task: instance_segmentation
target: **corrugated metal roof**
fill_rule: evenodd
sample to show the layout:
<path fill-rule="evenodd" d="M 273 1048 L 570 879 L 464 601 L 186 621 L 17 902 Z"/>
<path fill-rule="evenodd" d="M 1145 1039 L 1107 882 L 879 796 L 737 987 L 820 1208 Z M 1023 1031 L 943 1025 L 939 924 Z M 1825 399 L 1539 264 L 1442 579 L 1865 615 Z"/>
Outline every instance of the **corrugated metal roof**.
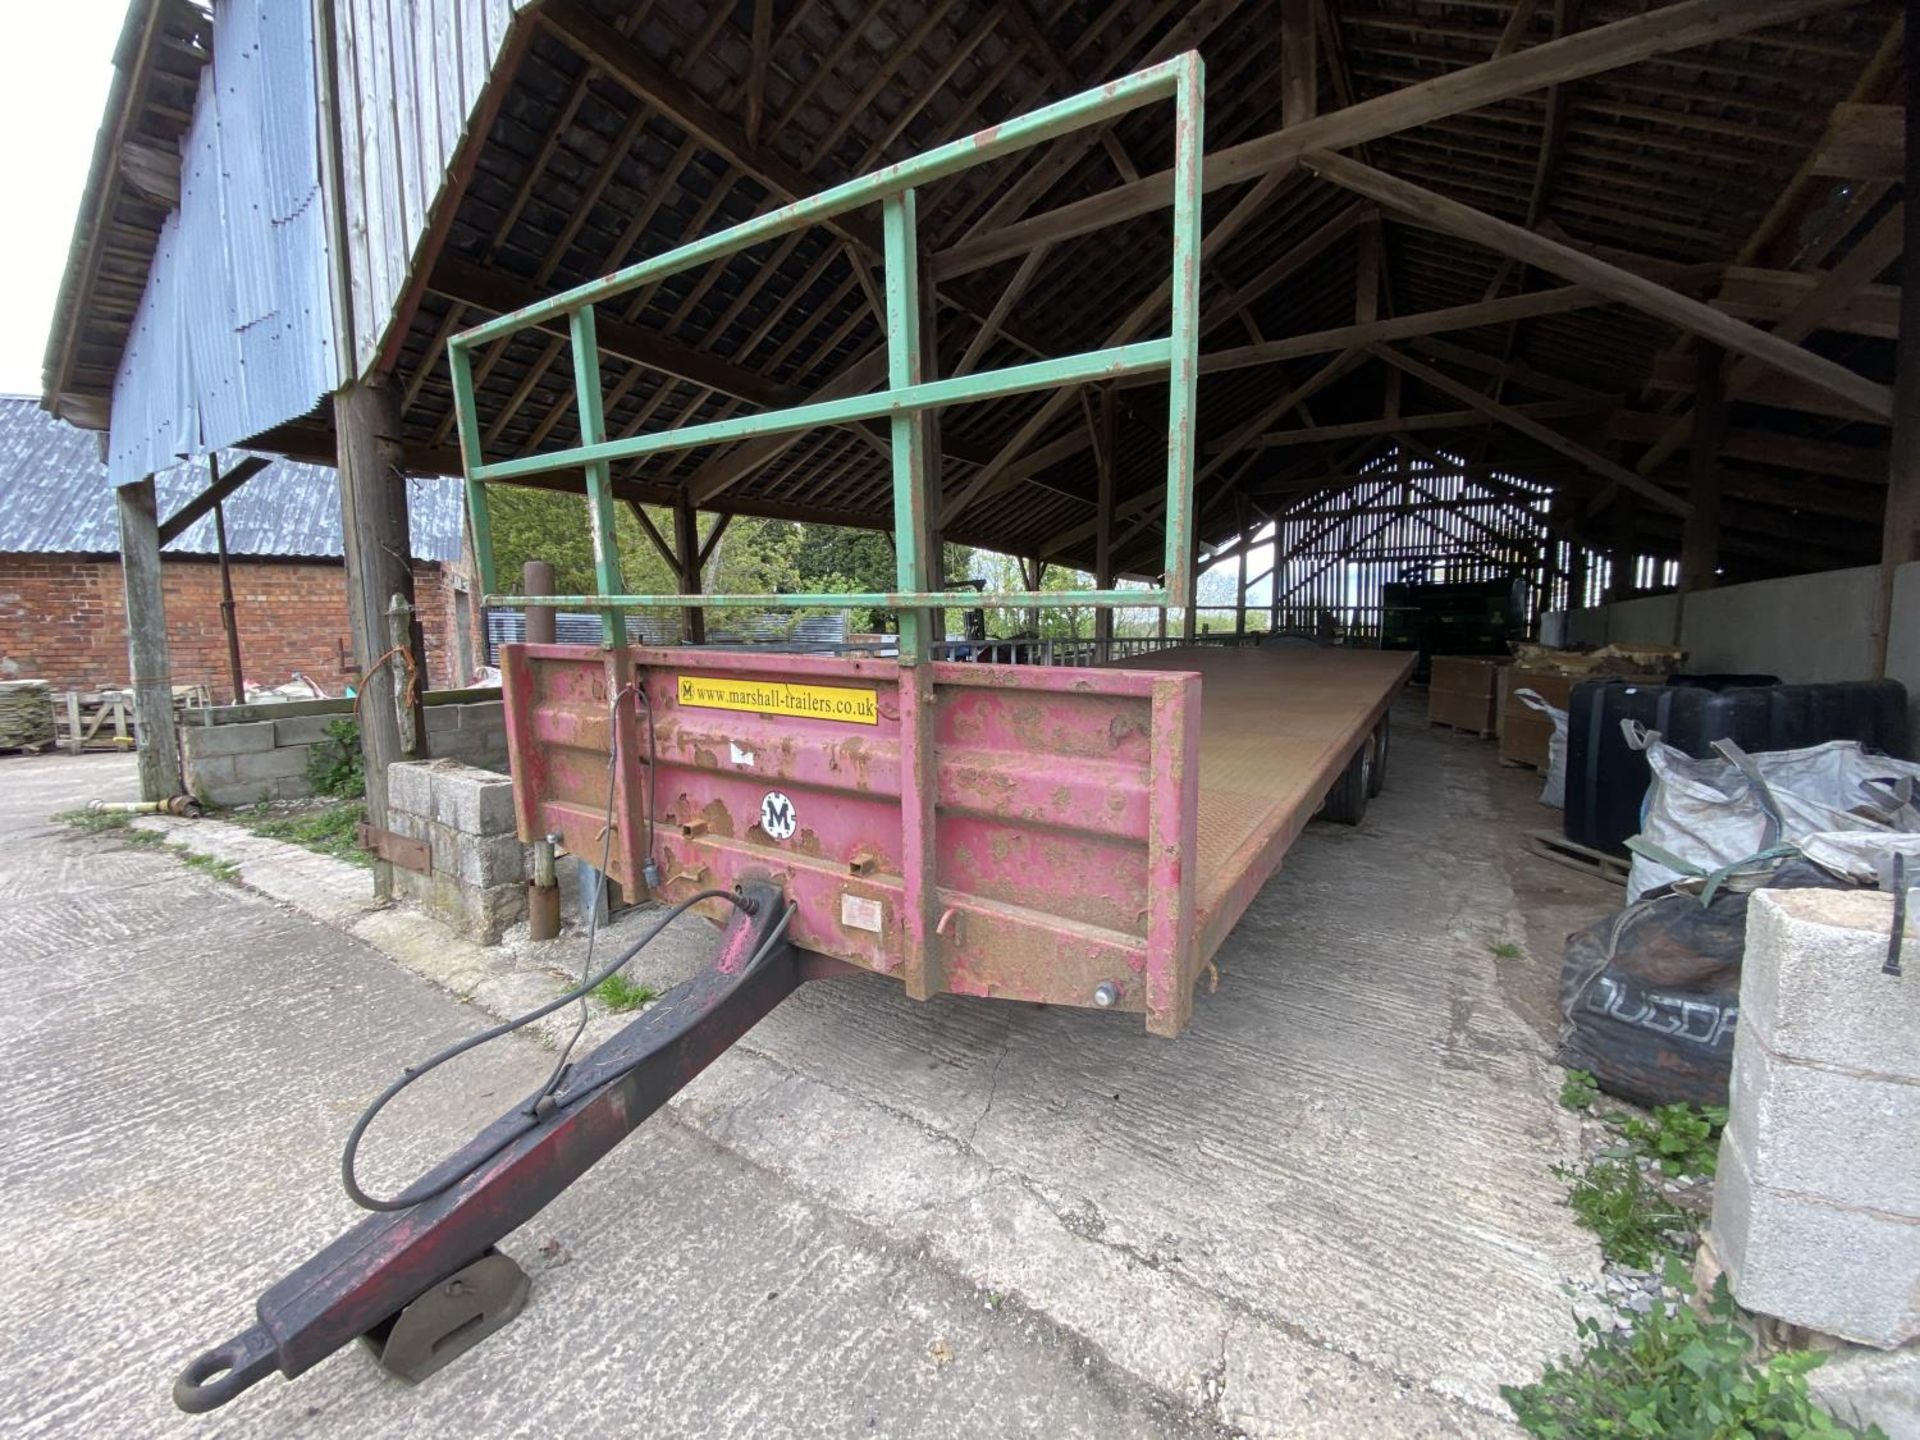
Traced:
<path fill-rule="evenodd" d="M 0 553 L 106 554 L 118 552 L 117 520 L 107 470 L 98 457 L 98 435 L 75 428 L 45 412 L 34 398 L 0 396 Z M 332 468 L 279 460 L 251 480 L 224 503 L 230 552 L 237 556 L 338 559 L 343 553 L 337 475 Z M 462 550 L 462 497 L 457 480 L 434 478 L 408 481 L 412 548 L 417 559 L 456 562 Z M 173 513 L 208 484 L 208 466 L 202 458 L 164 471 L 154 477 L 161 516 Z M 210 515 L 191 527 L 167 549 L 170 554 L 215 554 L 217 547 Z M 222 455 L 225 468 L 240 461 L 244 451 Z"/>
<path fill-rule="evenodd" d="M 212 61 L 200 73 L 192 125 L 182 142 L 181 204 L 166 222 L 115 380 L 108 465 L 114 485 L 164 470 L 186 455 L 239 442 L 308 413 L 340 381 L 329 282 L 329 237 L 321 191 L 318 114 L 313 69 L 312 7 L 259 0 L 220 0 L 215 6 Z"/>

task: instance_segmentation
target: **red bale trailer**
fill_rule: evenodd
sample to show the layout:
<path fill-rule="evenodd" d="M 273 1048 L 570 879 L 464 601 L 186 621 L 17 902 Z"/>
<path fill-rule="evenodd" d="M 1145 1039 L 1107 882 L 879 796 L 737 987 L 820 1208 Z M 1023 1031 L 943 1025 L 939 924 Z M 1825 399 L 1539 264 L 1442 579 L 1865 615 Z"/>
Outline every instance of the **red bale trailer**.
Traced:
<path fill-rule="evenodd" d="M 173 1388 L 182 1409 L 209 1411 L 275 1370 L 293 1378 L 357 1337 L 409 1379 L 431 1372 L 507 1322 L 527 1299 L 528 1277 L 493 1246 L 548 1203 L 805 980 L 866 972 L 893 977 L 916 1000 L 943 994 L 1097 1007 L 1138 1014 L 1153 1034 L 1174 1037 L 1189 1021 L 1200 972 L 1315 810 L 1355 822 L 1384 770 L 1387 709 L 1414 657 L 1319 648 L 1175 647 L 1108 666 L 1063 668 L 936 661 L 934 623 L 945 608 L 1191 607 L 1194 600 L 1193 490 L 1200 256 L 1201 62 L 1191 53 L 733 227 L 452 337 L 448 352 L 483 602 L 588 609 L 601 616 L 601 644 L 507 646 L 503 682 L 520 839 L 561 844 L 633 895 L 667 902 L 636 941 L 566 995 L 405 1070 L 354 1125 L 341 1163 L 344 1189 L 373 1215 L 261 1295 L 253 1327 L 190 1361 Z M 1175 105 L 1169 335 L 1083 354 L 942 378 L 926 377 L 913 188 L 1146 105 Z M 865 608 L 899 613 L 897 654 L 853 657 L 628 644 L 630 613 L 689 605 L 688 596 L 621 594 L 611 467 L 659 453 L 869 420 L 888 424 L 894 483 L 896 590 L 848 595 L 700 595 L 701 608 Z M 594 306 L 804 227 L 877 203 L 884 223 L 888 377 L 884 390 L 609 439 Z M 939 514 L 996 482 L 991 468 L 963 478 L 949 495 L 931 482 L 923 414 L 942 406 L 1052 390 L 1019 431 L 1030 440 L 1089 382 L 1163 374 L 1168 389 L 1164 567 L 1159 586 L 978 594 L 932 584 Z M 680 914 L 697 909 L 721 924 L 711 962 L 587 1057 L 561 1056 L 547 1082 L 398 1196 L 369 1195 L 355 1172 L 360 1140 L 387 1101 L 449 1059 L 581 998 Z M 572 341 L 579 443 L 508 460 L 486 459 L 474 388 L 474 352 L 529 327 L 564 331 Z M 574 474 L 587 493 L 599 594 L 533 597 L 496 593 L 487 487 Z"/>

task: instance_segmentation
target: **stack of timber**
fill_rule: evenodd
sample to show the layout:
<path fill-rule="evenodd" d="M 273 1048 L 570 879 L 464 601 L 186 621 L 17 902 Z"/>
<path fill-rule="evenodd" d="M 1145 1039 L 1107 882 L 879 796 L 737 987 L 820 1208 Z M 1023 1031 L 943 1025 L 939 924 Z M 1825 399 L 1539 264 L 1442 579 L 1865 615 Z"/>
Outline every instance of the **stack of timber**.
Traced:
<path fill-rule="evenodd" d="M 51 744 L 55 734 L 52 690 L 47 682 L 34 680 L 0 682 L 0 750 L 35 750 Z"/>

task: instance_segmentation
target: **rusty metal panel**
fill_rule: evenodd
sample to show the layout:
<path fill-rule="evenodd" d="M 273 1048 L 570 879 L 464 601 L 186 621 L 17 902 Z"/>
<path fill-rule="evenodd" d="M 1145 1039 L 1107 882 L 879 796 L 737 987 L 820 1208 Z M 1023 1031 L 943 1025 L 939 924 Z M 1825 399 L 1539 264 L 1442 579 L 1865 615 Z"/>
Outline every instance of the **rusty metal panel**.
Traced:
<path fill-rule="evenodd" d="M 772 879 L 799 905 L 790 936 L 802 948 L 898 977 L 917 959 L 937 991 L 1093 1006 L 1106 985 L 1113 1007 L 1146 1014 L 1153 1029 L 1172 1034 L 1184 1023 L 1195 972 L 1192 837 L 1197 806 L 1199 677 L 1167 673 L 958 664 L 932 665 L 935 929 L 924 955 L 907 920 L 901 789 L 902 668 L 892 660 L 652 649 L 514 645 L 505 648 L 504 687 L 521 838 L 560 833 L 570 850 L 595 862 L 606 845 L 612 878 L 637 891 L 648 852 L 661 869 L 663 899 L 751 879 Z M 611 831 L 605 831 L 609 736 L 621 734 Z M 645 835 L 650 781 L 657 824 Z"/>
<path fill-rule="evenodd" d="M 389 830 L 373 826 L 363 821 L 355 828 L 360 847 L 380 859 L 416 873 L 432 874 L 431 848 L 427 842 L 403 836 Z"/>

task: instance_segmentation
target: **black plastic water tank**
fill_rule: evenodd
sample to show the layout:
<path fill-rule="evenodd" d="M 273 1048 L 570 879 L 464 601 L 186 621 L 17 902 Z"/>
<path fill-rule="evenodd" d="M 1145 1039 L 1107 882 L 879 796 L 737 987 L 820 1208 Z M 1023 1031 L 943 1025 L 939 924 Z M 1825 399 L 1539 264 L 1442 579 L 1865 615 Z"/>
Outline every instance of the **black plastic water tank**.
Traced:
<path fill-rule="evenodd" d="M 1625 856 L 1625 841 L 1637 832 L 1651 772 L 1644 754 L 1627 747 L 1620 722 L 1635 720 L 1694 758 L 1709 757 L 1715 740 L 1730 739 L 1749 752 L 1803 748 L 1836 739 L 1853 740 L 1904 759 L 1908 754 L 1906 690 L 1899 682 L 1889 680 L 1808 684 L 1747 684 L 1758 676 L 1680 676 L 1660 686 L 1599 679 L 1575 685 L 1570 698 L 1564 833 L 1571 842 Z"/>

